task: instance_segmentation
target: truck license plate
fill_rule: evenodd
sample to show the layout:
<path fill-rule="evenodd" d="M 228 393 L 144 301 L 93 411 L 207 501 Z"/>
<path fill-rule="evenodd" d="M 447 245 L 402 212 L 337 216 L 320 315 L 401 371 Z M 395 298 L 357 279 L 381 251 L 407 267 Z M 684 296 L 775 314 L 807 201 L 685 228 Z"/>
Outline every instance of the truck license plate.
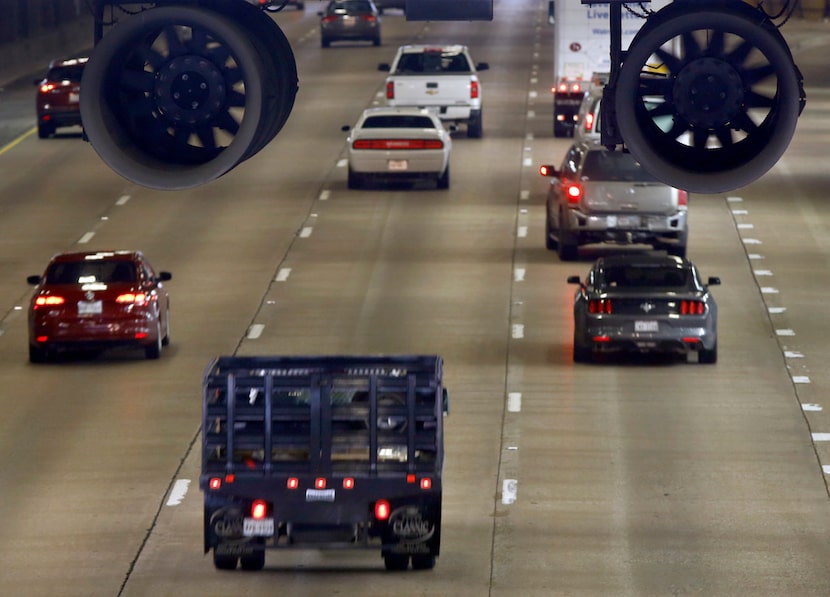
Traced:
<path fill-rule="evenodd" d="M 408 168 L 408 160 L 388 160 L 388 171 L 406 171 Z"/>
<path fill-rule="evenodd" d="M 646 321 L 636 321 L 634 326 L 636 332 L 655 332 L 659 331 L 659 322 L 655 320 L 650 320 Z"/>
<path fill-rule="evenodd" d="M 641 220 L 639 216 L 617 216 L 616 226 L 620 228 L 635 228 L 641 226 Z"/>
<path fill-rule="evenodd" d="M 262 536 L 274 536 L 274 519 L 272 518 L 257 519 L 249 518 L 245 518 L 243 522 L 243 535 L 247 537 Z"/>
<path fill-rule="evenodd" d="M 102 313 L 102 301 L 98 300 L 99 301 L 79 301 L 77 304 L 78 314 L 79 316 L 90 315 L 96 315 Z"/>
<path fill-rule="evenodd" d="M 317 489 L 306 489 L 306 502 L 335 502 L 335 489 L 329 489 L 319 490 Z"/>

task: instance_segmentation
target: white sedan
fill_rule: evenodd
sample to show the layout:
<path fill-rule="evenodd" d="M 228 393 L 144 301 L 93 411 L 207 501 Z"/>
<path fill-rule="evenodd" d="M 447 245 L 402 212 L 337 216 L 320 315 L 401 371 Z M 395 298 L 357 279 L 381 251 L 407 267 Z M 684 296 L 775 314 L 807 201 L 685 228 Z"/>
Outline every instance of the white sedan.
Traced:
<path fill-rule="evenodd" d="M 352 129 L 348 138 L 348 185 L 350 189 L 360 188 L 371 179 L 401 180 L 436 179 L 438 189 L 449 189 L 450 177 L 449 162 L 452 143 L 450 134 L 435 114 L 426 110 L 403 107 L 378 107 L 365 110 Z"/>

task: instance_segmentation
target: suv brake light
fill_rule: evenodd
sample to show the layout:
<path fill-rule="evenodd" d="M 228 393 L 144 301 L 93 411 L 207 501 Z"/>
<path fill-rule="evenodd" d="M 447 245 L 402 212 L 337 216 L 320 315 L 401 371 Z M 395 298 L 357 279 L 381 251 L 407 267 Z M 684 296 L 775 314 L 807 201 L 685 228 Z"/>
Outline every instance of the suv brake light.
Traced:
<path fill-rule="evenodd" d="M 53 295 L 46 295 L 42 296 L 38 296 L 35 301 L 35 308 L 47 306 L 55 306 L 64 304 L 65 301 L 64 297 Z"/>
<path fill-rule="evenodd" d="M 566 183 L 563 188 L 566 197 L 569 205 L 574 205 L 579 202 L 583 195 L 583 189 L 580 184 L 574 183 Z"/>

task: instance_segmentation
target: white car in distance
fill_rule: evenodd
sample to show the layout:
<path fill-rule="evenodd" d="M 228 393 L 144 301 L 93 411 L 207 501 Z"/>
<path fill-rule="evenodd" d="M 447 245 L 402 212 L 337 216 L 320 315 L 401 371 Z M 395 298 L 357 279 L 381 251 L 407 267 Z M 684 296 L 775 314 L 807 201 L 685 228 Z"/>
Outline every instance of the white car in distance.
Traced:
<path fill-rule="evenodd" d="M 421 179 L 434 179 L 438 189 L 448 189 L 450 182 L 450 156 L 452 144 L 450 133 L 435 114 L 423 109 L 406 107 L 377 107 L 364 110 L 354 127 L 343 126 L 343 131 L 351 131 L 348 140 L 348 188 L 358 189 L 373 181 L 417 181 Z"/>

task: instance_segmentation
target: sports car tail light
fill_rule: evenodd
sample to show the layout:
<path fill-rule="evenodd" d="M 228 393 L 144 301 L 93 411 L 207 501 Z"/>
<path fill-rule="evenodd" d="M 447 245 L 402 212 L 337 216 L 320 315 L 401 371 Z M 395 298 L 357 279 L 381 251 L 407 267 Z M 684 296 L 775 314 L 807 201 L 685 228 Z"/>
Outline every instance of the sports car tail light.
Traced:
<path fill-rule="evenodd" d="M 116 303 L 123 304 L 137 304 L 141 305 L 148 302 L 148 297 L 146 293 L 140 292 L 138 293 L 126 293 L 119 295 L 116 299 Z"/>
<path fill-rule="evenodd" d="M 260 520 L 265 518 L 267 513 L 267 503 L 261 499 L 257 499 L 252 503 L 251 510 L 251 516 L 252 518 Z"/>
<path fill-rule="evenodd" d="M 391 511 L 391 507 L 389 502 L 384 499 L 380 499 L 375 504 L 375 518 L 380 521 L 386 520 L 389 518 Z"/>
<path fill-rule="evenodd" d="M 370 150 L 409 150 L 432 149 L 432 150 L 443 149 L 444 144 L 441 140 L 435 139 L 365 139 L 353 141 L 353 149 Z"/>
<path fill-rule="evenodd" d="M 679 310 L 681 315 L 704 315 L 706 310 L 705 302 L 698 300 L 681 300 Z"/>
<path fill-rule="evenodd" d="M 55 295 L 42 295 L 44 296 L 39 296 L 35 299 L 34 308 L 49 306 L 56 306 L 61 305 L 65 303 L 64 297 Z"/>
<path fill-rule="evenodd" d="M 583 195 L 583 189 L 581 185 L 574 183 L 566 183 L 563 188 L 566 197 L 569 204 L 573 205 L 577 204 Z"/>
<path fill-rule="evenodd" d="M 591 299 L 589 302 L 589 312 L 593 314 L 612 314 L 612 304 L 611 299 Z"/>
<path fill-rule="evenodd" d="M 471 82 L 470 91 L 470 98 L 473 99 L 477 99 L 479 96 L 480 91 L 479 84 L 476 80 Z"/>
<path fill-rule="evenodd" d="M 395 87 L 394 82 L 390 81 L 386 83 L 386 98 L 389 99 L 394 99 L 395 97 Z"/>

